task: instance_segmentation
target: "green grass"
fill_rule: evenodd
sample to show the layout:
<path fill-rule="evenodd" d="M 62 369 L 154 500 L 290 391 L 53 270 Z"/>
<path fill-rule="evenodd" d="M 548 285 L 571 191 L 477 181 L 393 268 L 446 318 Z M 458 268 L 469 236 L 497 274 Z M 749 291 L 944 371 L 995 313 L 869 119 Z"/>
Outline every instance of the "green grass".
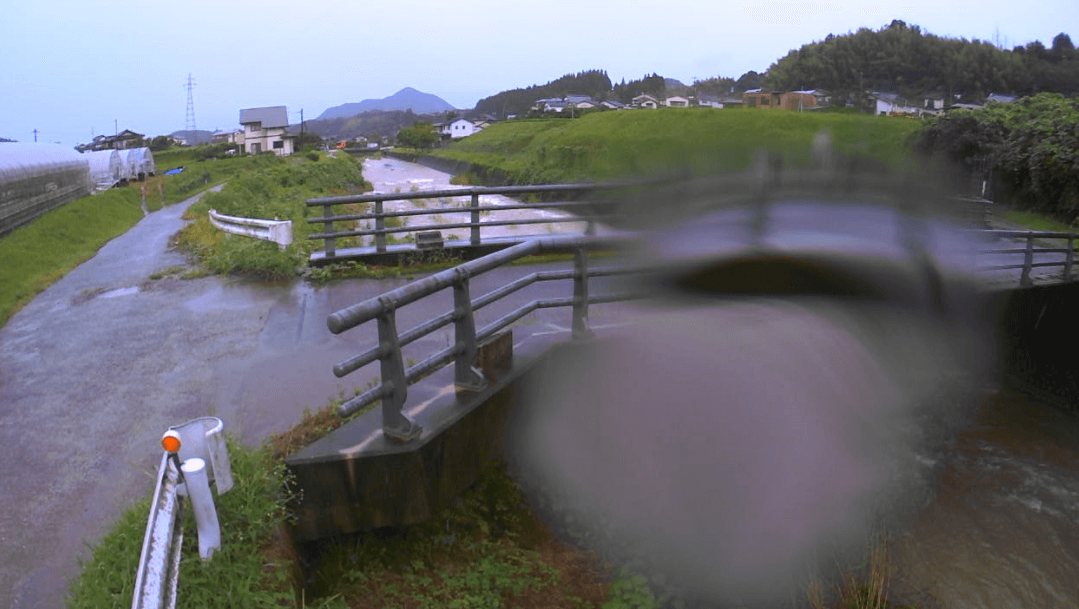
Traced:
<path fill-rule="evenodd" d="M 296 606 L 288 561 L 265 554 L 265 548 L 286 517 L 284 488 L 285 470 L 282 461 L 273 462 L 268 448 L 255 450 L 241 445 L 229 438 L 229 448 L 235 484 L 231 491 L 215 498 L 221 527 L 221 549 L 206 563 L 198 557 L 197 535 L 191 510 L 186 510 L 177 607 L 206 608 Z M 151 497 L 146 497 L 125 511 L 118 522 L 94 549 L 92 555 L 71 587 L 69 605 L 73 608 L 99 609 L 131 606 L 136 574 Z"/>
<path fill-rule="evenodd" d="M 242 158 L 195 162 L 184 161 L 190 170 L 175 176 L 158 176 L 141 183 L 135 183 L 78 199 L 47 213 L 0 239 L 0 326 L 36 295 L 61 278 L 72 269 L 93 256 L 109 241 L 127 231 L 143 217 L 140 192 L 145 186 L 147 207 L 151 212 L 178 202 L 249 169 L 258 159 L 243 156 Z M 165 169 L 158 155 L 155 159 L 161 169 Z M 175 155 L 164 159 L 183 159 Z"/>
<path fill-rule="evenodd" d="M 323 229 L 323 225 L 310 225 L 305 219 L 322 211 L 305 205 L 306 199 L 318 196 L 354 194 L 366 189 L 358 162 L 347 154 L 314 162 L 304 157 L 260 157 L 258 166 L 252 172 L 235 178 L 220 192 L 210 193 L 189 208 L 184 218 L 194 220 L 178 234 L 177 243 L 196 258 L 209 272 L 253 275 L 268 279 L 281 279 L 295 276 L 311 254 L 322 243 L 306 240 L 307 235 Z M 271 242 L 225 233 L 210 224 L 207 213 L 212 208 L 223 214 L 255 218 L 292 220 L 293 243 L 284 249 Z M 337 247 L 347 247 L 356 243 L 354 239 L 340 239 Z M 338 206 L 337 212 L 360 211 L 349 206 Z M 353 222 L 334 225 L 337 229 L 355 226 Z"/>
<path fill-rule="evenodd" d="M 917 120 L 838 113 L 810 113 L 696 108 L 656 110 L 633 110 L 592 113 L 575 120 L 557 119 L 522 120 L 502 122 L 432 153 L 506 171 L 517 183 L 536 183 L 610 179 L 624 176 L 688 170 L 696 174 L 741 171 L 750 166 L 757 151 L 764 149 L 781 153 L 794 165 L 808 164 L 814 136 L 826 129 L 839 153 L 870 157 L 894 166 L 902 166 L 908 161 L 911 138 L 921 126 Z"/>
<path fill-rule="evenodd" d="M 1076 227 L 1052 218 L 1032 212 L 1009 209 L 994 209 L 993 213 L 1000 218 L 1023 225 L 1031 230 L 1040 231 L 1071 232 L 1077 232 Z"/>

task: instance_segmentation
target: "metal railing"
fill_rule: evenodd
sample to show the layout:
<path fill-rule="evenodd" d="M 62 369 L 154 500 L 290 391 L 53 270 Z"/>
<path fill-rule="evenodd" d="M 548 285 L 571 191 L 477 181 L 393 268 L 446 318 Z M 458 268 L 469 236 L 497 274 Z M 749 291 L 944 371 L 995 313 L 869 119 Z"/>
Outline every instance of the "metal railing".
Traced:
<path fill-rule="evenodd" d="M 293 239 L 291 220 L 282 221 L 240 217 L 220 214 L 212 208 L 208 213 L 210 222 L 219 229 L 231 233 L 274 242 L 282 249 L 291 244 Z"/>
<path fill-rule="evenodd" d="M 234 484 L 226 441 L 222 433 L 225 424 L 217 417 L 202 417 L 177 426 L 170 427 L 162 442 L 165 451 L 162 455 L 136 574 L 136 580 L 132 598 L 132 609 L 148 609 L 173 608 L 176 604 L 185 511 L 189 502 L 194 515 L 199 541 L 199 552 L 202 560 L 209 560 L 221 544 L 220 528 L 209 484 L 213 481 L 219 495 L 228 492 Z"/>
<path fill-rule="evenodd" d="M 382 378 L 377 386 L 343 403 L 338 412 L 345 417 L 381 398 L 384 435 L 403 442 L 417 437 L 422 430 L 402 412 L 408 386 L 452 361 L 455 367 L 454 382 L 460 389 L 483 389 L 486 380 L 474 366 L 478 345 L 521 318 L 541 308 L 572 307 L 572 335 L 577 338 L 589 335 L 586 324 L 588 305 L 640 297 L 628 294 L 597 298 L 589 295 L 589 277 L 640 272 L 647 269 L 588 269 L 586 250 L 602 243 L 621 242 L 625 239 L 563 236 L 537 238 L 463 264 L 333 313 L 327 321 L 330 330 L 337 335 L 368 321 L 377 320 L 378 345 L 335 366 L 334 373 L 339 378 L 378 360 Z M 1031 272 L 1037 268 L 1063 267 L 1063 280 L 1072 280 L 1076 233 L 1023 231 L 979 230 L 980 234 L 998 238 L 1025 240 L 1022 248 L 1007 247 L 972 251 L 974 256 L 990 254 L 1023 254 L 1023 263 L 985 265 L 977 268 L 983 271 L 1021 269 L 1020 286 L 1032 285 Z M 470 298 L 469 279 L 528 255 L 567 249 L 576 252 L 573 270 L 533 272 L 476 299 Z M 533 300 L 479 330 L 475 328 L 474 312 L 538 281 L 573 279 L 573 297 Z M 473 197 L 473 219 L 478 221 L 478 195 L 496 190 L 504 194 L 549 191 L 556 186 L 440 191 L 310 200 L 308 205 L 325 205 L 329 215 L 334 205 L 346 202 L 382 201 L 393 198 L 417 198 L 467 194 Z M 396 311 L 403 306 L 452 287 L 454 308 L 403 333 L 397 330 Z M 401 348 L 450 324 L 454 325 L 454 344 L 405 369 Z M 371 214 L 314 218 L 308 221 L 330 223 L 340 220 L 375 217 Z M 332 239 L 345 234 L 371 234 L 377 231 L 346 231 L 342 233 L 316 235 L 327 240 L 327 248 L 332 248 Z M 1038 245 L 1048 239 L 1066 239 L 1067 247 Z M 591 185 L 560 185 L 568 190 L 586 191 L 597 188 Z M 377 229 L 382 234 L 426 228 L 412 227 L 396 229 Z M 908 235 L 903 241 L 920 252 L 915 236 Z M 416 215 L 437 212 L 426 210 L 397 212 L 401 215 Z M 1063 254 L 1063 260 L 1037 259 L 1046 254 Z M 765 224 L 759 216 L 766 213 L 766 206 L 759 207 L 755 224 Z M 978 200 L 979 213 L 988 213 L 987 202 Z M 478 224 L 473 224 L 473 240 L 478 241 Z M 905 226 L 908 233 L 914 226 Z"/>
<path fill-rule="evenodd" d="M 614 217 L 614 214 L 600 214 L 593 212 L 597 202 L 580 201 L 537 203 L 517 203 L 502 205 L 480 205 L 480 195 L 527 195 L 549 193 L 588 193 L 627 186 L 628 182 L 601 184 L 558 184 L 492 187 L 474 187 L 401 193 L 387 193 L 307 199 L 306 204 L 311 207 L 323 207 L 323 216 L 308 218 L 308 223 L 324 225 L 322 232 L 310 234 L 309 239 L 323 240 L 325 257 L 330 258 L 336 256 L 336 239 L 357 236 L 374 236 L 376 251 L 385 252 L 387 248 L 387 235 L 397 233 L 410 233 L 430 230 L 470 228 L 470 245 L 479 245 L 481 241 L 481 226 L 496 226 L 587 222 L 586 235 L 594 235 L 596 222 Z M 481 221 L 481 213 L 516 209 L 562 209 L 588 213 L 562 218 L 554 218 Z M 470 197 L 469 207 L 418 209 L 385 212 L 384 205 L 387 201 L 441 198 Z M 387 227 L 387 218 L 429 215 L 442 215 L 449 213 L 471 213 L 469 222 L 441 223 L 416 226 Z M 374 212 L 368 213 L 335 215 L 334 205 L 374 203 Z M 374 219 L 375 229 L 334 230 L 333 222 L 351 222 Z"/>
<path fill-rule="evenodd" d="M 591 335 L 587 322 L 589 305 L 627 300 L 641 296 L 637 294 L 590 295 L 589 278 L 637 273 L 642 269 L 612 268 L 589 268 L 587 250 L 619 245 L 622 240 L 593 237 L 540 237 L 443 271 L 333 313 L 326 321 L 330 331 L 339 334 L 369 321 L 377 321 L 378 345 L 337 364 L 333 370 L 336 377 L 342 377 L 368 364 L 379 361 L 381 377 L 377 386 L 343 403 L 339 408 L 339 415 L 347 416 L 378 400 L 382 399 L 382 425 L 385 436 L 398 441 L 408 441 L 418 437 L 423 429 L 402 412 L 409 385 L 451 362 L 454 366 L 454 382 L 458 388 L 475 391 L 486 388 L 487 380 L 474 366 L 479 345 L 513 323 L 539 309 L 569 306 L 572 310 L 572 336 L 579 339 Z M 526 256 L 568 250 L 574 253 L 574 269 L 533 272 L 476 298 L 470 296 L 470 282 L 472 278 Z M 479 329 L 475 325 L 474 312 L 535 283 L 553 280 L 573 280 L 573 296 L 532 300 Z M 445 289 L 453 289 L 453 309 L 404 332 L 397 330 L 396 310 Z M 454 326 L 454 343 L 406 369 L 402 354 L 403 347 L 450 324 Z"/>
<path fill-rule="evenodd" d="M 1073 268 L 1075 257 L 1075 242 L 1079 234 L 1066 232 L 1040 231 L 986 230 L 978 233 L 1003 239 L 1023 239 L 1023 244 L 1021 248 L 978 249 L 975 255 L 1004 254 L 1014 255 L 1023 254 L 1023 262 L 1018 264 L 985 265 L 976 267 L 976 271 L 1010 270 L 1021 269 L 1020 286 L 1029 286 L 1033 284 L 1031 273 L 1035 268 L 1051 268 L 1062 267 L 1062 281 L 1071 281 L 1073 277 Z M 1048 254 L 1064 255 L 1064 260 L 1036 260 L 1037 256 Z M 1039 241 L 1044 243 L 1048 240 L 1066 240 L 1066 246 L 1060 244 L 1038 245 Z"/>

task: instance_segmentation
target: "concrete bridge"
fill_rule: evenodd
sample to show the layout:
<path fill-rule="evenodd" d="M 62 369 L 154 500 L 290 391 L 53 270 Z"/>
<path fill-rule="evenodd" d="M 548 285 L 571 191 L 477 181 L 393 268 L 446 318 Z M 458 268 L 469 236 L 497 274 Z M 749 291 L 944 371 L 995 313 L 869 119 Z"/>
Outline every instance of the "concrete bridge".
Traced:
<path fill-rule="evenodd" d="M 814 183 L 816 198 L 807 198 L 804 183 L 792 189 L 700 201 L 690 197 L 671 223 L 631 237 L 561 236 L 532 238 L 335 312 L 326 320 L 332 333 L 358 333 L 364 350 L 333 368 L 338 377 L 379 361 L 381 379 L 373 388 L 343 403 L 340 414 L 348 417 L 377 402 L 382 403 L 286 460 L 303 491 L 295 530 L 300 541 L 424 520 L 469 485 L 486 464 L 508 451 L 521 439 L 513 421 L 528 419 L 535 406 L 528 403 L 557 372 L 559 360 L 571 360 L 636 322 L 642 301 L 671 311 L 719 300 L 822 297 L 857 308 L 868 302 L 948 328 L 973 372 L 991 380 L 1002 371 L 1035 381 L 1047 375 L 1069 377 L 1055 386 L 1076 386 L 1062 360 L 1048 355 L 1059 341 L 1076 331 L 1068 310 L 1079 289 L 1073 281 L 1074 234 L 970 229 L 943 215 L 927 213 L 908 199 L 886 202 L 850 187 Z M 546 252 L 574 252 L 574 261 L 555 269 L 536 271 L 506 285 L 485 285 L 484 274 L 527 256 Z M 415 316 L 408 305 L 442 299 L 441 314 Z M 589 252 L 618 250 L 619 254 L 594 264 Z M 524 323 L 537 311 L 549 311 L 542 322 Z M 506 296 L 525 293 L 534 290 L 524 305 Z M 477 296 L 477 285 L 491 290 Z M 632 209 L 622 217 L 635 221 Z"/>

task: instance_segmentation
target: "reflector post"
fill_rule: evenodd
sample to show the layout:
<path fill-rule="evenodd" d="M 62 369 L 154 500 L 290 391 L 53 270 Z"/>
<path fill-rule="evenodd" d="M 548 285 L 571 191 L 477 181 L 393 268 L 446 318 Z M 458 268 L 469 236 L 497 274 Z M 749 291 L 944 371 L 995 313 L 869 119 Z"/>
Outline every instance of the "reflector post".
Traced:
<path fill-rule="evenodd" d="M 161 442 L 163 449 L 167 452 L 175 454 L 180 450 L 181 442 L 179 433 L 173 430 L 168 430 L 163 436 Z"/>

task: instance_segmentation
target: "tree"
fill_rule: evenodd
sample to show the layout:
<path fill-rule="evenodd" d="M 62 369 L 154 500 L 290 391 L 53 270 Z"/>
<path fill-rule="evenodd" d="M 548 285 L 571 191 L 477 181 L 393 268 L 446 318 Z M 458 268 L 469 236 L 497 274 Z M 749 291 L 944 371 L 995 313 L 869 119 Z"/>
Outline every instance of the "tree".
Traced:
<path fill-rule="evenodd" d="M 295 141 L 296 150 L 301 150 L 305 148 L 311 148 L 316 149 L 321 148 L 324 144 L 323 138 L 316 134 L 306 129 L 302 134 L 298 135 Z"/>
<path fill-rule="evenodd" d="M 154 152 L 162 151 L 170 148 L 173 142 L 172 137 L 165 135 L 160 135 L 153 138 L 152 139 L 149 145 L 150 150 Z"/>
<path fill-rule="evenodd" d="M 439 140 L 439 136 L 430 123 L 421 121 L 417 121 L 409 127 L 401 129 L 397 135 L 397 139 L 398 143 L 411 148 L 424 149 L 433 147 Z"/>
<path fill-rule="evenodd" d="M 1075 58 L 1075 47 L 1070 38 L 1067 34 L 1062 32 L 1053 39 L 1051 48 L 1049 54 L 1050 61 L 1057 62 Z"/>

